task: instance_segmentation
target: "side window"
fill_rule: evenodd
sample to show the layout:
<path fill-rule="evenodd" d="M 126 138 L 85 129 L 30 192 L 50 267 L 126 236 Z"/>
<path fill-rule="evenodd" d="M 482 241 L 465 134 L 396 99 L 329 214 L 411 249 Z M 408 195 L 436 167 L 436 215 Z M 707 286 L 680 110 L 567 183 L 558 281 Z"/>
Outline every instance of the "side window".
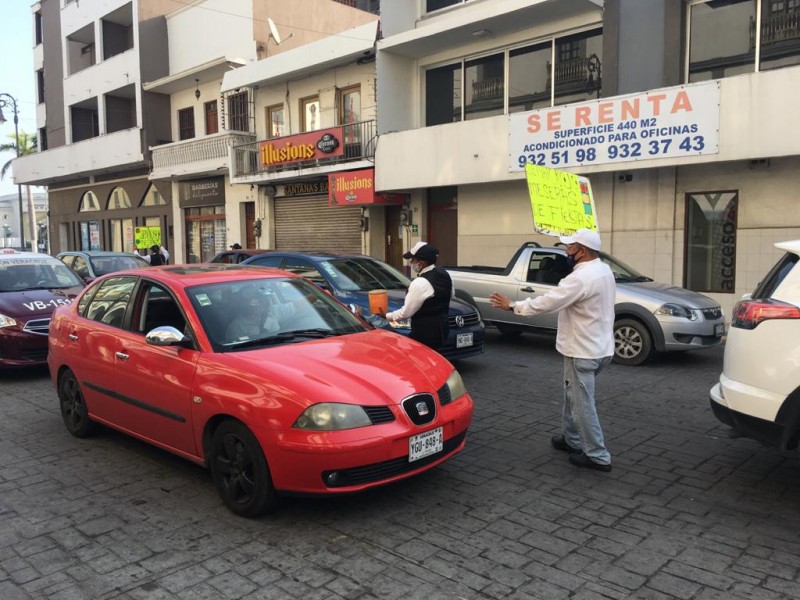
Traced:
<path fill-rule="evenodd" d="M 219 257 L 218 262 L 224 264 L 232 264 L 236 261 L 234 261 L 235 254 L 233 253 L 226 253 Z"/>
<path fill-rule="evenodd" d="M 76 256 L 73 263 L 72 268 L 80 277 L 85 278 L 90 276 L 86 260 L 82 257 Z"/>
<path fill-rule="evenodd" d="M 60 258 L 60 260 L 67 266 L 71 268 L 73 267 L 73 262 L 75 257 L 72 255 L 67 255 Z"/>
<path fill-rule="evenodd" d="M 264 256 L 266 257 L 261 257 L 249 264 L 253 264 L 266 267 L 280 268 L 283 258 L 279 256 Z"/>
<path fill-rule="evenodd" d="M 139 295 L 141 302 L 137 302 L 137 309 L 134 314 L 132 330 L 138 333 L 145 334 L 155 328 L 163 326 L 170 326 L 185 334 L 188 332 L 186 320 L 178 304 L 168 291 L 155 283 L 145 282 Z"/>
<path fill-rule="evenodd" d="M 285 270 L 305 277 L 320 285 L 325 283 L 325 281 L 321 274 L 313 264 L 308 260 L 292 258 L 288 258 L 283 268 Z"/>
<path fill-rule="evenodd" d="M 86 318 L 116 327 L 122 327 L 136 279 L 132 277 L 114 277 L 103 282 L 91 300 L 85 312 Z"/>
<path fill-rule="evenodd" d="M 562 278 L 568 274 L 568 270 L 566 258 L 559 253 L 533 252 L 532 254 L 527 277 L 527 282 L 541 283 L 549 285 L 557 285 Z"/>
<path fill-rule="evenodd" d="M 778 286 L 782 283 L 786 276 L 795 266 L 798 262 L 798 255 L 791 253 L 787 253 L 775 264 L 768 274 L 758 285 L 756 289 L 752 294 L 753 300 L 761 300 L 771 298 Z"/>

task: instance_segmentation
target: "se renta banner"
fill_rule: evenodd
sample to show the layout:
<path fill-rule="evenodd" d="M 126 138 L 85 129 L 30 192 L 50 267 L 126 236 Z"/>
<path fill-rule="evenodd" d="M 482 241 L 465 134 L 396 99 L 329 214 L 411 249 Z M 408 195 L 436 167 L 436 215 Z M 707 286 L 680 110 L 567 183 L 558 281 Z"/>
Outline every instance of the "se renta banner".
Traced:
<path fill-rule="evenodd" d="M 548 108 L 509 115 L 509 172 L 522 171 L 527 163 L 554 168 L 562 168 L 643 160 L 692 156 L 718 153 L 720 92 L 718 82 L 705 82 L 569 105 Z"/>
<path fill-rule="evenodd" d="M 595 205 L 589 180 L 584 177 L 528 163 L 525 168 L 535 231 L 547 235 L 569 235 L 582 228 L 598 231 Z"/>

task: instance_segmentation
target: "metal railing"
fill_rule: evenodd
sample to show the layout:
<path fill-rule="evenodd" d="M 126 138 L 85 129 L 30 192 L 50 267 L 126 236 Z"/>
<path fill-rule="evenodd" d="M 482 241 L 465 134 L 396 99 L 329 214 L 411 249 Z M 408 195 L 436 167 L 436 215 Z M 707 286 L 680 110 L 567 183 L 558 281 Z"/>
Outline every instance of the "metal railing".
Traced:
<path fill-rule="evenodd" d="M 261 173 L 274 173 L 286 171 L 328 166 L 344 163 L 374 159 L 376 144 L 376 124 L 375 120 L 371 120 L 341 126 L 343 130 L 344 155 L 339 156 L 268 165 L 262 165 L 260 158 L 260 142 L 245 143 L 234 147 L 233 152 L 232 177 L 238 177 Z M 274 141 L 281 138 L 273 138 Z"/>
<path fill-rule="evenodd" d="M 498 98 L 502 98 L 504 93 L 504 82 L 503 77 L 497 77 L 479 81 L 472 82 L 472 98 L 473 102 Z"/>
<path fill-rule="evenodd" d="M 197 139 L 185 140 L 161 146 L 152 147 L 153 164 L 154 170 L 167 169 L 174 167 L 190 165 L 196 163 L 218 160 L 224 165 L 228 164 L 229 148 L 253 142 L 255 138 L 255 134 L 233 133 L 225 133 L 211 137 Z"/>
<path fill-rule="evenodd" d="M 792 12 L 761 18 L 761 44 L 764 45 L 777 43 L 790 40 L 798 40 L 800 37 L 800 12 Z M 751 17 L 750 22 L 750 47 L 755 48 L 755 32 L 756 28 L 755 19 Z"/>

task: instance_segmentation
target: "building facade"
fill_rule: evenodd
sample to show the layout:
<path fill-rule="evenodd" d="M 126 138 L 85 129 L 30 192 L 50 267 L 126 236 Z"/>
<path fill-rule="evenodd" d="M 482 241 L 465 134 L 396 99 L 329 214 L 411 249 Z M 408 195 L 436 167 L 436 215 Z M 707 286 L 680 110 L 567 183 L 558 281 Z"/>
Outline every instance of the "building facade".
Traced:
<path fill-rule="evenodd" d="M 286 250 L 308 250 L 372 254 L 402 266 L 403 239 L 398 234 L 403 196 L 399 194 L 381 195 L 374 192 L 374 153 L 376 141 L 375 45 L 379 29 L 376 16 L 364 13 L 369 18 L 366 23 L 274 57 L 228 72 L 223 81 L 223 94 L 232 90 L 248 90 L 253 94 L 257 141 L 249 145 L 235 148 L 231 169 L 234 183 L 250 189 L 256 194 L 255 221 L 259 247 Z"/>
<path fill-rule="evenodd" d="M 41 152 L 15 161 L 15 181 L 49 187 L 52 252 L 76 248 L 132 251 L 158 241 L 179 261 L 207 260 L 231 240 L 255 247 L 253 196 L 245 186 L 231 186 L 229 172 L 229 149 L 255 141 L 254 93 L 250 91 L 219 92 L 223 74 L 230 69 L 273 56 L 377 18 L 361 8 L 370 8 L 369 3 L 311 0 L 301 5 L 290 0 L 210 0 L 180 4 L 169 0 L 106 0 L 102 1 L 43 0 L 33 6 L 36 45 L 34 51 L 40 102 L 37 111 Z"/>
<path fill-rule="evenodd" d="M 149 182 L 149 146 L 169 137 L 168 109 L 163 99 L 142 90 L 141 81 L 165 74 L 167 42 L 164 14 L 173 6 L 168 0 L 111 0 L 104 2 L 79 2 L 72 0 L 42 0 L 33 6 L 35 37 L 34 57 L 39 105 L 37 111 L 39 153 L 15 160 L 15 178 L 18 183 L 48 186 L 51 252 L 77 248 L 133 251 L 135 244 L 134 228 L 145 226 L 158 230 L 162 245 L 172 247 L 171 192 Z"/>
<path fill-rule="evenodd" d="M 253 184 L 240 185 L 232 171 L 231 159 L 245 155 L 248 147 L 257 142 L 259 131 L 267 131 L 263 119 L 268 118 L 259 103 L 268 90 L 250 85 L 222 86 L 225 74 L 250 69 L 260 64 L 281 59 L 282 55 L 293 52 L 376 17 L 346 3 L 316 0 L 301 4 L 284 0 L 257 2 L 250 0 L 208 0 L 204 3 L 188 5 L 167 15 L 170 73 L 161 79 L 144 82 L 144 90 L 169 97 L 172 142 L 151 147 L 153 164 L 149 179 L 170 187 L 173 199 L 172 212 L 176 238 L 175 261 L 192 263 L 208 260 L 234 242 L 246 248 L 268 248 L 269 235 L 262 235 L 263 201 L 259 202 L 259 190 Z M 276 105 L 283 101 L 284 88 L 270 104 L 274 119 L 283 118 Z M 201 45 L 197 44 L 197 31 L 214 31 L 215 35 Z"/>
<path fill-rule="evenodd" d="M 698 1 L 576 0 L 544 1 L 428 0 L 415 3 L 381 3 L 383 39 L 377 45 L 379 142 L 376 153 L 377 188 L 381 191 L 411 191 L 410 244 L 422 239 L 436 243 L 449 264 L 504 264 L 523 241 L 532 239 L 550 245 L 555 239 L 535 234 L 523 164 L 532 162 L 587 176 L 592 183 L 604 249 L 653 278 L 703 292 L 719 300 L 729 317 L 733 303 L 752 289 L 779 255 L 772 242 L 800 237 L 800 215 L 790 192 L 799 182 L 800 141 L 790 134 L 798 118 L 788 106 L 800 80 L 800 57 L 800 6 L 780 0 Z"/>

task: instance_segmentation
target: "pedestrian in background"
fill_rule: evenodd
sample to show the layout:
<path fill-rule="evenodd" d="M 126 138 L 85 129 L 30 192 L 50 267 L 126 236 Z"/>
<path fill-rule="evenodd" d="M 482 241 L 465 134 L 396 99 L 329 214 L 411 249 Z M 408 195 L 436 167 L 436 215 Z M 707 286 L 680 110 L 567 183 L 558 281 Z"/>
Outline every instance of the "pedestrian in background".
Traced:
<path fill-rule="evenodd" d="M 150 249 L 149 254 L 147 249 L 141 249 L 140 254 L 142 258 L 152 266 L 158 266 L 151 263 L 152 252 L 155 247 L 161 256 L 162 260 L 159 264 L 167 264 L 170 255 L 168 251 L 162 246 L 153 245 Z"/>
<path fill-rule="evenodd" d="M 165 260 L 163 255 L 161 254 L 160 249 L 158 245 L 153 245 L 150 249 L 149 261 L 151 266 L 160 266 L 165 264 Z"/>
<path fill-rule="evenodd" d="M 436 266 L 438 250 L 435 246 L 421 241 L 402 256 L 406 259 L 410 259 L 411 268 L 418 275 L 410 284 L 403 307 L 398 310 L 389 312 L 384 315 L 388 321 L 411 319 L 410 337 L 436 350 L 442 347 L 449 331 L 448 316 L 449 304 L 454 292 L 451 278 L 445 270 Z"/>
<path fill-rule="evenodd" d="M 557 287 L 541 296 L 516 302 L 496 292 L 489 295 L 492 307 L 513 311 L 517 315 L 530 316 L 546 313 L 558 312 L 556 348 L 564 358 L 564 396 L 562 434 L 551 439 L 551 445 L 558 450 L 569 452 L 569 462 L 574 465 L 604 471 L 611 471 L 611 456 L 606 446 L 595 403 L 595 377 L 612 359 L 614 348 L 613 325 L 614 321 L 615 281 L 612 271 L 599 257 L 601 238 L 596 232 L 581 228 L 571 236 L 559 238 L 567 247 L 567 260 L 574 265 L 573 271 L 559 282 Z"/>

